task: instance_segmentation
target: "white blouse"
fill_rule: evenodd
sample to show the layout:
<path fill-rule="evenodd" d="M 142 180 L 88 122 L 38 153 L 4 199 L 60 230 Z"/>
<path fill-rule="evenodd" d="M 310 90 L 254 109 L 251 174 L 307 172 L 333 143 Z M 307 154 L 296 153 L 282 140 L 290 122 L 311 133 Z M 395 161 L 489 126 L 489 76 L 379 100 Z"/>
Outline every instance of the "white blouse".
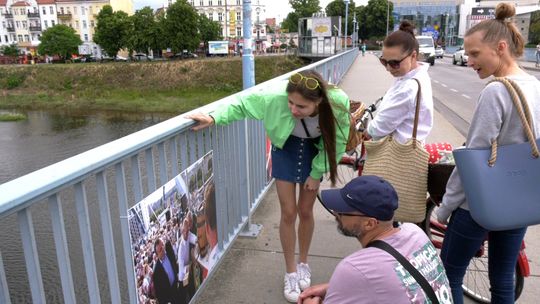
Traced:
<path fill-rule="evenodd" d="M 433 127 L 433 103 L 431 81 L 428 72 L 429 64 L 418 61 L 418 67 L 405 75 L 396 79 L 392 87 L 386 93 L 378 107 L 376 117 L 369 123 L 368 132 L 370 136 L 376 139 L 392 134 L 395 139 L 402 144 L 412 137 L 414 122 L 416 100 L 416 96 L 418 89 L 418 83 L 412 78 L 416 78 L 421 83 L 421 99 L 417 135 L 417 139 L 423 143 Z"/>

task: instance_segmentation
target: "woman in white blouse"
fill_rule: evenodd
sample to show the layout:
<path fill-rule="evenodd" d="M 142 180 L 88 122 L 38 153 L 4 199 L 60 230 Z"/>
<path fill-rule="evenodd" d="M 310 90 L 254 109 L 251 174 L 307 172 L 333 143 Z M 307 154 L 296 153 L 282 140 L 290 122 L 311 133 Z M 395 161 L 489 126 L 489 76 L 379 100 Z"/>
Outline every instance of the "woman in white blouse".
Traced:
<path fill-rule="evenodd" d="M 378 108 L 376 117 L 370 123 L 365 133 L 366 137 L 377 139 L 391 134 L 399 143 L 404 143 L 412 137 L 415 113 L 416 97 L 419 88 L 418 84 L 414 79 L 418 80 L 421 86 L 421 92 L 417 139 L 423 142 L 430 132 L 433 125 L 433 105 L 431 81 L 427 71 L 429 64 L 417 61 L 419 54 L 419 46 L 413 32 L 414 26 L 406 20 L 400 24 L 399 30 L 392 33 L 384 40 L 380 62 L 384 65 L 388 72 L 396 78 L 393 85 L 387 92 Z"/>

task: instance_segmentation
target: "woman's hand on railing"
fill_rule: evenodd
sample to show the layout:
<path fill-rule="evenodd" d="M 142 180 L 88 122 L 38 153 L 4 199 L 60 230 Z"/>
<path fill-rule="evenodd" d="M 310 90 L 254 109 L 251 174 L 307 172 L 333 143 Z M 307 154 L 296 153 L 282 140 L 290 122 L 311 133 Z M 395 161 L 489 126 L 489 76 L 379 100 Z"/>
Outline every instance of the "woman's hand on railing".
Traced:
<path fill-rule="evenodd" d="M 192 130 L 197 131 L 211 126 L 215 124 L 214 118 L 210 115 L 202 113 L 196 113 L 189 115 L 185 116 L 185 118 L 194 120 L 199 123 L 193 127 Z"/>

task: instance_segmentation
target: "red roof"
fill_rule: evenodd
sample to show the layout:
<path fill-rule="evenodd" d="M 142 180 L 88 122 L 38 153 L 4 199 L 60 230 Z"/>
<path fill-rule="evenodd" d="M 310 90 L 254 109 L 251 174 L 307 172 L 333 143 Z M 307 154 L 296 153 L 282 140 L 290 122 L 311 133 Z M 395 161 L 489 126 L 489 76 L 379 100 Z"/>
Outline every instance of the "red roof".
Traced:
<path fill-rule="evenodd" d="M 12 3 L 12 7 L 21 7 L 30 6 L 32 5 L 25 1 L 20 1 L 18 2 L 17 2 L 13 4 Z"/>
<path fill-rule="evenodd" d="M 7 2 L 7 0 L 0 0 L 0 6 L 5 6 Z"/>
<path fill-rule="evenodd" d="M 37 0 L 37 4 L 39 5 L 44 4 L 54 4 L 57 2 L 54 0 Z"/>

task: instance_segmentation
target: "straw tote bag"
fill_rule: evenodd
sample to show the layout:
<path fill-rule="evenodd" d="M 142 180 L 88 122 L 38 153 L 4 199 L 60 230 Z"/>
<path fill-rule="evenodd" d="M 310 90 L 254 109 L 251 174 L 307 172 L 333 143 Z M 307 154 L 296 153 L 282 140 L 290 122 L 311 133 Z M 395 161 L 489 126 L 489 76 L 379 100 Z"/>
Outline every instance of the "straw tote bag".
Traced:
<path fill-rule="evenodd" d="M 419 88 L 416 97 L 416 106 L 412 138 L 408 140 L 405 144 L 401 144 L 393 139 L 392 134 L 376 141 L 364 141 L 367 154 L 366 161 L 364 165 L 363 175 L 376 175 L 385 179 L 390 182 L 397 192 L 399 201 L 398 208 L 395 213 L 394 221 L 420 223 L 425 219 L 426 211 L 427 184 L 429 153 L 424 148 L 422 143 L 416 139 L 420 106 L 421 87 L 419 81 L 413 78 L 418 84 Z"/>
<path fill-rule="evenodd" d="M 521 120 L 528 142 L 502 146 L 498 146 L 497 139 L 492 139 L 492 146 L 482 149 L 470 148 L 454 150 L 453 152 L 458 170 L 469 206 L 471 216 L 481 226 L 492 231 L 507 230 L 540 224 L 540 162 L 538 146 L 540 141 L 534 134 L 533 123 L 530 110 L 522 91 L 513 80 L 505 78 L 496 78 L 492 81 L 503 83 L 508 90 L 516 110 Z"/>

